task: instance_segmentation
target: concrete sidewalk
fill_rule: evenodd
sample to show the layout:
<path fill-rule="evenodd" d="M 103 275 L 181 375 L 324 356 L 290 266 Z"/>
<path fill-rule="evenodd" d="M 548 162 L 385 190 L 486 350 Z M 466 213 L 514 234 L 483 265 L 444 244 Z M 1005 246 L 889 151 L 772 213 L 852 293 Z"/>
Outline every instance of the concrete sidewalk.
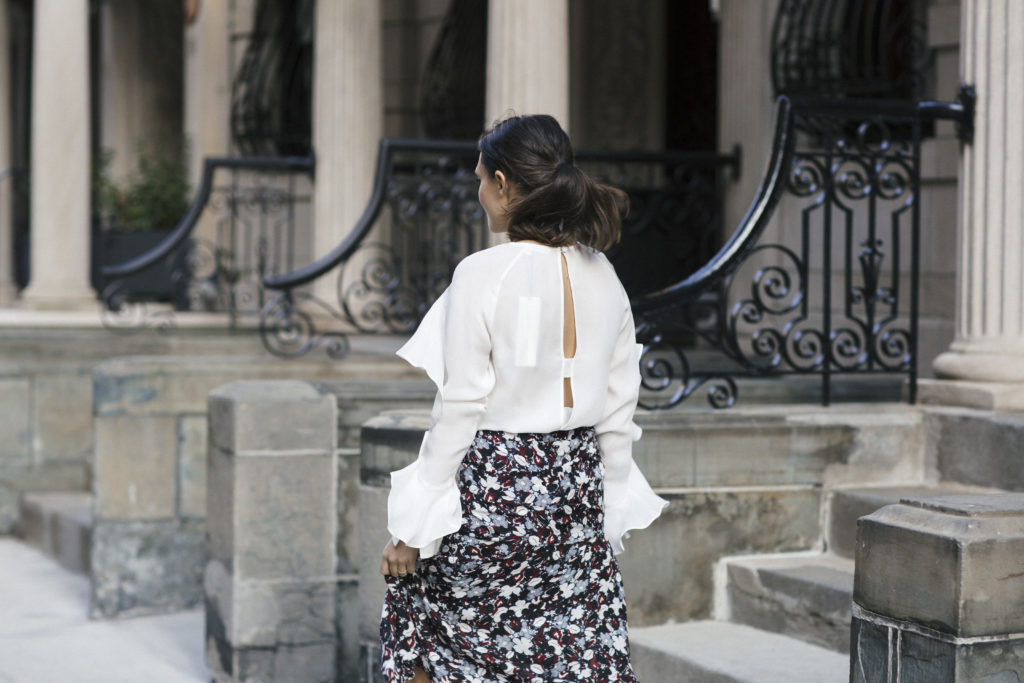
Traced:
<path fill-rule="evenodd" d="M 3 536 L 0 540 L 0 683 L 202 683 L 210 682 L 211 676 L 204 663 L 204 631 L 202 610 L 196 610 L 168 616 L 148 617 L 112 621 L 92 621 L 87 618 L 89 585 L 86 577 L 69 572 L 41 553 L 16 539 Z"/>

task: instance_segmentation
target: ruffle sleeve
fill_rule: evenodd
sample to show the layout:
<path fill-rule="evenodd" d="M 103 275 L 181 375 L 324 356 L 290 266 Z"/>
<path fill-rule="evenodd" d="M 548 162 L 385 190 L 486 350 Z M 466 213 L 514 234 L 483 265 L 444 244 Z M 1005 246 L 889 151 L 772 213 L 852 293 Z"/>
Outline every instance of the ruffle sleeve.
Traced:
<path fill-rule="evenodd" d="M 629 530 L 647 528 L 660 514 L 669 503 L 656 495 L 635 462 L 631 462 L 627 477 L 622 481 L 605 481 L 605 535 L 615 555 L 624 552 L 623 539 L 628 537 Z"/>
<path fill-rule="evenodd" d="M 642 431 L 633 421 L 641 380 L 639 365 L 643 346 L 636 343 L 633 320 L 627 301 L 610 370 L 604 417 L 595 425 L 605 468 L 605 533 L 614 553 L 618 554 L 624 551 L 622 539 L 628 536 L 628 530 L 647 528 L 669 503 L 654 493 L 632 457 L 632 444 L 641 437 Z"/>
<path fill-rule="evenodd" d="M 427 312 L 415 333 L 396 355 L 426 372 L 438 389 L 431 416 L 431 426 L 424 436 L 417 459 L 410 465 L 391 474 L 391 489 L 388 499 L 388 528 L 394 540 L 419 549 L 421 559 L 435 555 L 443 537 L 458 530 L 462 524 L 461 500 L 456 481 L 459 466 L 474 437 L 489 394 L 494 384 L 494 373 L 490 363 L 491 342 L 488 327 L 488 312 L 493 307 L 492 297 L 485 296 L 478 274 L 466 269 L 462 263 L 454 273 L 452 283 Z"/>
<path fill-rule="evenodd" d="M 443 537 L 458 530 L 462 524 L 462 512 L 459 492 L 455 480 L 435 485 L 421 479 L 422 457 L 418 459 L 406 467 L 391 473 L 391 492 L 388 499 L 388 529 L 395 541 L 401 538 L 408 546 L 420 548 L 420 557 L 425 559 L 436 554 Z M 424 442 L 428 435 L 424 434 Z"/>
<path fill-rule="evenodd" d="M 430 308 L 420 323 L 416 331 L 410 338 L 395 354 L 415 367 L 424 370 L 436 386 L 442 392 L 445 378 L 444 342 L 449 292 L 447 288 Z"/>

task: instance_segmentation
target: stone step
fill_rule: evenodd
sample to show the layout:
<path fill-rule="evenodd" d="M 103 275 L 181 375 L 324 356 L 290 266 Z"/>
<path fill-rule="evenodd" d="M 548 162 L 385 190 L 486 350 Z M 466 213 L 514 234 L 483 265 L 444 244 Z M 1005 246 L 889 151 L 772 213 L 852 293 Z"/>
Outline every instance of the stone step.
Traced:
<path fill-rule="evenodd" d="M 952 482 L 941 482 L 936 484 L 924 485 L 880 486 L 837 489 L 832 492 L 828 525 L 826 531 L 826 544 L 829 551 L 839 556 L 851 559 L 855 559 L 857 520 L 887 505 L 898 503 L 902 498 L 911 497 L 953 495 L 965 493 L 1003 493 L 1001 490 L 960 484 Z"/>
<path fill-rule="evenodd" d="M 829 554 L 809 555 L 801 554 L 726 559 L 728 610 L 730 621 L 789 636 L 841 653 L 848 653 L 850 648 L 851 607 L 854 577 L 854 561 Z"/>
<path fill-rule="evenodd" d="M 633 665 L 639 680 L 654 683 L 847 683 L 849 676 L 849 662 L 847 656 L 785 636 L 756 629 L 745 625 L 715 621 L 699 621 L 630 629 L 630 645 Z"/>
<path fill-rule="evenodd" d="M 24 494 L 21 500 L 21 513 L 22 535 L 25 541 L 51 556 L 65 568 L 81 574 L 89 574 L 90 556 L 93 519 L 93 494 L 81 492 L 38 492 Z"/>

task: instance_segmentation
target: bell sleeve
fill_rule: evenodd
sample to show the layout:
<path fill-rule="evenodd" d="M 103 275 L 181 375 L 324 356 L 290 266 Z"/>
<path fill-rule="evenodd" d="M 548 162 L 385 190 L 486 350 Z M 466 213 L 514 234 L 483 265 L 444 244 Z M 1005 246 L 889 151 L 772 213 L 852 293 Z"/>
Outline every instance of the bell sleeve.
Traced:
<path fill-rule="evenodd" d="M 642 345 L 636 343 L 632 312 L 627 308 L 619 332 L 610 370 L 603 417 L 595 427 L 605 470 L 605 533 L 615 555 L 624 551 L 622 540 L 628 536 L 628 530 L 647 528 L 669 503 L 656 495 L 632 458 L 632 443 L 640 438 L 642 431 L 633 421 L 641 381 L 639 367 Z"/>
<path fill-rule="evenodd" d="M 438 388 L 431 417 L 431 426 L 424 436 L 417 459 L 410 465 L 391 474 L 391 489 L 388 499 L 388 529 L 394 539 L 420 549 L 420 558 L 426 558 L 435 554 L 443 537 L 459 529 L 462 524 L 462 511 L 456 476 L 465 453 L 471 445 L 495 380 L 490 358 L 489 312 L 494 310 L 494 297 L 488 295 L 488 285 L 463 265 L 456 269 L 450 286 L 428 311 L 415 334 L 396 354 L 425 371 Z"/>

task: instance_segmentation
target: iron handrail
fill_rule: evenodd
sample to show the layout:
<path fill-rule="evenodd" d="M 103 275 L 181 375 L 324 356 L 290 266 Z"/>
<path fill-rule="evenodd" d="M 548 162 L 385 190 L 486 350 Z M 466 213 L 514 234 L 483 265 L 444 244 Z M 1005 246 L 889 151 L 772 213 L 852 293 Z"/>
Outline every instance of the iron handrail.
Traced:
<path fill-rule="evenodd" d="M 708 263 L 683 280 L 664 289 L 635 298 L 631 303 L 635 313 L 651 312 L 677 299 L 686 299 L 708 288 L 711 283 L 722 279 L 734 271 L 753 247 L 769 222 L 778 199 L 785 190 L 787 172 L 792 161 L 797 133 L 794 127 L 794 110 L 813 111 L 814 117 L 895 117 L 911 119 L 917 116 L 924 118 L 954 120 L 959 137 L 968 144 L 972 139 L 975 95 L 973 86 L 962 85 L 955 102 L 899 100 L 858 100 L 803 96 L 781 96 L 777 99 L 776 120 L 772 149 L 776 151 L 769 161 L 765 176 L 751 205 L 731 237 Z"/>
<path fill-rule="evenodd" d="M 794 147 L 792 140 L 795 133 L 792 123 L 792 106 L 788 97 L 780 97 L 777 104 L 773 149 L 780 151 L 770 159 L 767 171 L 752 204 L 731 237 L 707 263 L 682 281 L 661 290 L 637 297 L 631 303 L 634 313 L 639 314 L 657 309 L 674 299 L 688 297 L 707 288 L 710 283 L 725 277 L 736 269 L 769 223 L 774 207 L 785 188 L 787 173 L 791 163 Z"/>
<path fill-rule="evenodd" d="M 103 267 L 101 271 L 103 276 L 109 278 L 120 278 L 137 273 L 163 260 L 188 238 L 194 230 L 208 202 L 213 189 L 213 178 L 218 168 L 275 171 L 308 171 L 311 175 L 314 171 L 314 159 L 307 157 L 261 157 L 207 157 L 204 161 L 200 185 L 184 217 L 166 238 L 149 250 L 138 256 L 122 263 Z"/>
<path fill-rule="evenodd" d="M 419 152 L 473 154 L 478 150 L 475 142 L 460 140 L 435 140 L 384 138 L 379 143 L 373 189 L 370 198 L 355 226 L 338 246 L 319 259 L 292 272 L 267 277 L 263 284 L 267 289 L 289 290 L 316 280 L 350 258 L 359 247 L 377 219 L 386 199 L 387 183 L 392 174 L 395 154 L 401 152 Z M 634 162 L 664 162 L 668 163 L 693 162 L 708 166 L 721 166 L 730 170 L 733 178 L 739 177 L 741 157 L 738 145 L 730 153 L 670 151 L 661 152 L 645 151 L 620 151 L 581 149 L 576 151 L 576 161 L 621 163 Z"/>

